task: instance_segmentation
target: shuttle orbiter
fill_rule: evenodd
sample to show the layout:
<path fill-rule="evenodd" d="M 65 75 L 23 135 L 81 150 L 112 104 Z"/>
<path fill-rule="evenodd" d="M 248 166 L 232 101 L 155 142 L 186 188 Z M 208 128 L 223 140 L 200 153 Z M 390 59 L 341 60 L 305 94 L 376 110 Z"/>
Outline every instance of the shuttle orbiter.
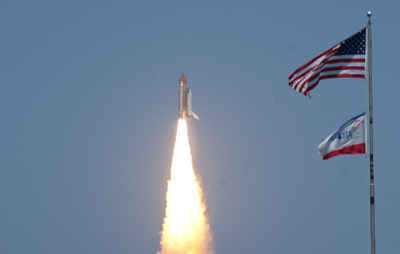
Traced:
<path fill-rule="evenodd" d="M 181 114 L 183 119 L 188 118 L 192 118 L 192 117 L 198 120 L 199 120 L 199 117 L 193 112 L 192 107 L 192 92 L 190 88 L 188 89 L 187 87 L 186 78 L 184 74 L 182 74 L 179 81 L 179 113 Z"/>

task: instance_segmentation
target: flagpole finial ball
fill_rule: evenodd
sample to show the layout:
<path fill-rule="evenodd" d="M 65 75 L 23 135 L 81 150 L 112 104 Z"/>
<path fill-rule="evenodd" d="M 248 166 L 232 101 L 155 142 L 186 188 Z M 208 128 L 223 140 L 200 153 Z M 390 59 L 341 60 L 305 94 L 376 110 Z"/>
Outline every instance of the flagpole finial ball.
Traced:
<path fill-rule="evenodd" d="M 368 17 L 371 17 L 372 16 L 372 12 L 370 11 L 368 11 L 367 14 Z"/>

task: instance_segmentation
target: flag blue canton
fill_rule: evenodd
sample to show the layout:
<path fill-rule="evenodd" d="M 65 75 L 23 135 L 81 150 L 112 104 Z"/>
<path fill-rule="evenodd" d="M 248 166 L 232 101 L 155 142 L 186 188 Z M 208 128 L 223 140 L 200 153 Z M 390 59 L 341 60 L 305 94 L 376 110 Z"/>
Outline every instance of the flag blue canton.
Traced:
<path fill-rule="evenodd" d="M 365 55 L 366 35 L 366 29 L 363 29 L 357 33 L 342 42 L 339 49 L 338 53 L 335 55 Z"/>

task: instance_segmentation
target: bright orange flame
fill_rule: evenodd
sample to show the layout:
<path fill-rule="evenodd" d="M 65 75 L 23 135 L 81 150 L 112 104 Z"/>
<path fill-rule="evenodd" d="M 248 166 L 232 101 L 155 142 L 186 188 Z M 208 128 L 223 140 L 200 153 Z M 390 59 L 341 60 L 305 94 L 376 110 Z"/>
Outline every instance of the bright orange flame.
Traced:
<path fill-rule="evenodd" d="M 207 218 L 205 214 L 205 205 L 202 200 L 202 190 L 195 176 L 193 168 L 187 129 L 186 120 L 180 119 L 178 123 L 178 127 L 176 140 L 171 169 L 171 178 L 168 182 L 166 216 L 164 219 L 163 230 L 161 236 L 161 251 L 157 254 L 213 254 L 214 252 L 212 245 L 212 237 Z"/>

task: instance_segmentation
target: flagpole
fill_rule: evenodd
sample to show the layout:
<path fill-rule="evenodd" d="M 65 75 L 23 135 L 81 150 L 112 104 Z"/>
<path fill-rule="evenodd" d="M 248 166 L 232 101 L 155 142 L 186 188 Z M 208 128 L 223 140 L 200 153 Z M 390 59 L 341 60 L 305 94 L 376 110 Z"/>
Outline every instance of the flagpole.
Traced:
<path fill-rule="evenodd" d="M 373 158 L 373 115 L 372 92 L 372 45 L 371 24 L 371 20 L 372 12 L 368 10 L 367 15 L 369 19 L 367 25 L 367 46 L 368 44 L 367 50 L 368 64 L 367 68 L 368 72 L 369 102 L 369 112 L 368 110 L 369 120 L 368 124 L 369 128 L 369 144 L 370 176 L 370 218 L 371 240 L 371 254 L 375 254 L 375 211 L 374 188 L 374 181 Z"/>

